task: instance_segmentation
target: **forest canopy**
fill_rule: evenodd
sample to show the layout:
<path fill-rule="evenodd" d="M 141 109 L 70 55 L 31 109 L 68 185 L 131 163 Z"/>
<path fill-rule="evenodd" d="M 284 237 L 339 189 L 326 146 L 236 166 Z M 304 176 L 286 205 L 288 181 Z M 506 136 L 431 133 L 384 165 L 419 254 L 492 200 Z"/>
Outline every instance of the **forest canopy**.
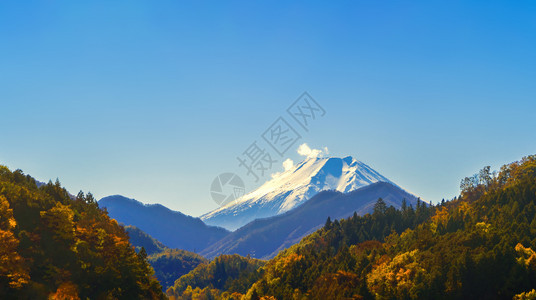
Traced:
<path fill-rule="evenodd" d="M 100 209 L 92 195 L 80 192 L 76 197 L 71 195 L 63 188 L 57 179 L 55 183 L 39 184 L 30 176 L 19 170 L 13 172 L 4 166 L 0 166 L 0 256 L 0 298 L 5 299 L 158 299 L 165 298 L 160 285 L 153 275 L 153 270 L 147 262 L 147 256 L 144 250 L 136 253 L 123 227 L 107 216 L 106 212 Z"/>

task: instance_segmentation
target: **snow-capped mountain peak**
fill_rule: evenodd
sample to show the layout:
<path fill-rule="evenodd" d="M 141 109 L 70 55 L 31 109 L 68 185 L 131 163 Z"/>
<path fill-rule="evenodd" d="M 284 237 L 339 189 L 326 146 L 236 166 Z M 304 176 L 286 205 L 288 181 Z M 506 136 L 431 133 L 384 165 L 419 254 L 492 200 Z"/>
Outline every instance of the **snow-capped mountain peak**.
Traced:
<path fill-rule="evenodd" d="M 376 182 L 392 182 L 365 164 L 351 157 L 351 155 L 344 158 L 330 157 L 310 157 L 285 171 L 276 175 L 255 190 L 228 204 L 200 217 L 206 224 L 220 226 L 232 230 L 236 229 L 255 219 L 277 215 L 290 210 L 306 201 L 321 191 L 328 190 L 335 190 L 347 193 Z"/>

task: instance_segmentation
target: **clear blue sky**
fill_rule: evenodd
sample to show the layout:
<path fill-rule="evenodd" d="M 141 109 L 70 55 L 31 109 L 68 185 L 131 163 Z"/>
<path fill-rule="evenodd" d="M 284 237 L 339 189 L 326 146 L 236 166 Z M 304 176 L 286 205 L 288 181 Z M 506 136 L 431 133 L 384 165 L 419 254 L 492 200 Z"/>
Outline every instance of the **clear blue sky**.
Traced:
<path fill-rule="evenodd" d="M 0 162 L 13 169 L 19 168 L 43 181 L 58 178 L 71 192 L 92 191 L 98 198 L 117 193 L 149 203 L 160 203 L 195 217 L 216 207 L 209 194 L 210 183 L 217 174 L 227 171 L 238 172 L 236 156 L 248 147 L 304 91 L 308 91 L 328 112 L 302 138 L 312 147 L 328 147 L 333 156 L 353 155 L 423 199 L 436 201 L 457 195 L 460 179 L 489 164 L 494 168 L 536 152 L 536 1 L 352 1 L 344 2 L 308 1 L 289 3 L 281 1 L 216 1 L 210 3 L 167 1 L 5 1 L 0 4 Z"/>

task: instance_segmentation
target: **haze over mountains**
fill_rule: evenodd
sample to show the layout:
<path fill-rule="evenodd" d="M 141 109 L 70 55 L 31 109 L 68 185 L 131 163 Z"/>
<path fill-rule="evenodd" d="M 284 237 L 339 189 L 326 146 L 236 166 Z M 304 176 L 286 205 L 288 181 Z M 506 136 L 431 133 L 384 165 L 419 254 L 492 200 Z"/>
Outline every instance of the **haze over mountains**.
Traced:
<path fill-rule="evenodd" d="M 220 225 L 236 231 L 230 232 L 220 227 L 206 225 L 201 219 L 188 216 L 171 210 L 161 205 L 145 205 L 141 202 L 118 195 L 103 198 L 99 202 L 100 206 L 106 207 L 111 217 L 126 225 L 134 225 L 167 246 L 197 252 L 209 258 L 222 254 L 250 255 L 257 258 L 271 258 L 281 251 L 300 241 L 303 237 L 321 227 L 328 216 L 334 220 L 348 217 L 355 213 L 362 215 L 371 211 L 378 198 L 382 198 L 387 204 L 399 208 L 404 200 L 410 205 L 415 205 L 418 199 L 367 165 L 349 156 L 344 158 L 314 156 L 289 167 L 282 173 L 275 176 L 256 190 L 239 199 L 236 203 L 228 205 L 202 216 L 206 223 Z"/>
<path fill-rule="evenodd" d="M 81 192 L 74 198 L 57 182 L 39 186 L 31 176 L 0 166 L 0 207 L 3 261 L 1 277 L 4 283 L 0 293 L 1 299 L 109 299 L 163 299 L 162 285 L 171 299 L 226 299 L 230 298 L 251 299 L 266 297 L 280 299 L 348 299 L 363 295 L 367 298 L 404 299 L 408 298 L 487 299 L 533 299 L 535 295 L 536 269 L 534 262 L 536 255 L 536 156 L 529 156 L 503 167 L 500 172 L 492 172 L 488 165 L 477 173 L 462 180 L 460 197 L 433 205 L 427 205 L 391 182 L 375 182 L 347 193 L 332 190 L 322 191 L 297 207 L 276 216 L 255 220 L 233 232 L 204 224 L 201 220 L 168 209 L 160 205 L 148 205 L 120 196 L 106 197 L 99 202 L 110 209 L 110 216 L 98 206 L 92 195 Z M 167 233 L 176 237 L 181 244 L 188 242 L 206 246 L 200 254 L 178 249 L 170 249 L 137 227 L 129 226 L 119 227 L 117 220 L 144 226 L 152 230 L 148 222 L 163 228 L 155 234 Z"/>
<path fill-rule="evenodd" d="M 195 218 L 170 209 L 159 204 L 144 204 L 136 200 L 127 198 L 119 195 L 104 197 L 98 202 L 100 207 L 105 207 L 111 217 L 124 224 L 136 226 L 165 245 L 172 248 L 177 248 L 190 251 L 199 251 L 226 236 L 229 232 L 225 229 L 204 224 L 199 218 Z"/>
<path fill-rule="evenodd" d="M 235 230 L 256 219 L 270 217 L 284 213 L 300 205 L 317 194 L 321 191 L 332 190 L 347 193 L 377 182 L 387 182 L 396 185 L 367 165 L 349 156 L 344 158 L 311 156 L 294 166 L 290 167 L 282 173 L 276 175 L 257 189 L 245 195 L 239 199 L 200 217 L 206 224 L 223 227 L 231 230 Z"/>

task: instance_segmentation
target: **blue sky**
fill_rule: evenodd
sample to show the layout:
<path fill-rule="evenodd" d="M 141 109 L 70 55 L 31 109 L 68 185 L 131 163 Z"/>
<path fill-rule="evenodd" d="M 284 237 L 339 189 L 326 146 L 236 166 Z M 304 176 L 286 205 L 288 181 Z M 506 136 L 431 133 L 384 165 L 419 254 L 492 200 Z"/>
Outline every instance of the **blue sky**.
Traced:
<path fill-rule="evenodd" d="M 210 3 L 165 1 L 91 1 L 13 1 L 0 3 L 0 163 L 14 169 L 21 169 L 43 181 L 57 178 L 71 191 L 92 191 L 98 198 L 118 193 L 148 203 L 159 203 L 195 216 L 217 207 L 209 195 L 210 182 L 221 172 L 240 172 L 236 158 L 306 90 L 326 109 L 326 115 L 314 122 L 302 140 L 314 148 L 327 147 L 334 156 L 355 156 L 398 184 L 427 200 L 437 201 L 457 195 L 460 179 L 489 164 L 494 168 L 536 152 L 536 17 L 535 1 L 354 1 L 331 3 L 320 1 L 287 2 L 279 1 L 215 1 Z M 296 161 L 300 158 L 293 150 L 286 155 Z"/>

